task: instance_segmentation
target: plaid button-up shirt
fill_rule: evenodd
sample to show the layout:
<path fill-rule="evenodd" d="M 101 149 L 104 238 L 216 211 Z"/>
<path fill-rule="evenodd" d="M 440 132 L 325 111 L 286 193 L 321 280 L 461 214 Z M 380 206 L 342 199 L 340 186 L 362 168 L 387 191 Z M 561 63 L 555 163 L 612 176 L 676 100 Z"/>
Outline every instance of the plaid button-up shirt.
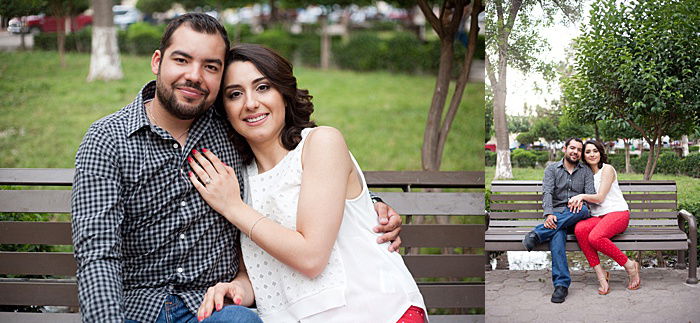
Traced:
<path fill-rule="evenodd" d="M 545 170 L 543 181 L 543 207 L 545 216 L 557 212 L 562 212 L 567 208 L 568 200 L 572 197 L 579 194 L 595 194 L 594 179 L 591 169 L 586 165 L 580 162 L 575 166 L 573 172 L 569 173 L 564 166 L 563 160 L 549 165 Z"/>
<path fill-rule="evenodd" d="M 218 282 L 232 280 L 239 267 L 236 246 L 240 231 L 208 206 L 191 184 L 187 176 L 189 169 L 186 159 L 192 149 L 208 148 L 237 171 L 239 183 L 244 184 L 240 160 L 226 134 L 227 120 L 216 116 L 212 107 L 191 126 L 185 148 L 181 146 L 169 133 L 150 123 L 145 112 L 144 102 L 155 98 L 155 80 L 145 86 L 133 102 L 122 109 L 96 122 L 91 126 L 78 149 L 72 201 L 72 216 L 73 238 L 78 269 L 79 298 L 83 320 L 90 322 L 123 322 L 125 318 L 147 322 L 155 321 L 168 293 L 180 296 L 191 311 L 195 313 L 207 288 Z"/>

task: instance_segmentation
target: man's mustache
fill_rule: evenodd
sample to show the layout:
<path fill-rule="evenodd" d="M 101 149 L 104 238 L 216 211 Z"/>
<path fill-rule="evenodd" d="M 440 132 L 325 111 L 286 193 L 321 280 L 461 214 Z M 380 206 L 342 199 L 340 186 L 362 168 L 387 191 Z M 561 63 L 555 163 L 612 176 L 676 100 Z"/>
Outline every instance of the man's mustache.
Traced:
<path fill-rule="evenodd" d="M 205 94 L 203 95 L 208 95 L 209 93 L 210 92 L 202 88 L 201 87 L 199 83 L 195 83 L 191 81 L 186 81 L 183 83 L 177 83 L 172 86 L 176 88 L 183 87 L 189 87 L 196 90 L 201 92 Z"/>

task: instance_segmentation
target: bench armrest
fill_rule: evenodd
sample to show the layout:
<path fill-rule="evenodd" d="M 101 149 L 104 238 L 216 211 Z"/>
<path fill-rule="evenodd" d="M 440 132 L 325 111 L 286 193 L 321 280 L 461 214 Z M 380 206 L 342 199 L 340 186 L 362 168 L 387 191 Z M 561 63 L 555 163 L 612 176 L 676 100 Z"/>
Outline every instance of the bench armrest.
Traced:
<path fill-rule="evenodd" d="M 679 224 L 682 231 L 684 222 L 687 222 L 689 226 L 688 235 L 691 241 L 697 241 L 697 232 L 698 226 L 695 217 L 689 212 L 683 209 L 678 212 Z"/>

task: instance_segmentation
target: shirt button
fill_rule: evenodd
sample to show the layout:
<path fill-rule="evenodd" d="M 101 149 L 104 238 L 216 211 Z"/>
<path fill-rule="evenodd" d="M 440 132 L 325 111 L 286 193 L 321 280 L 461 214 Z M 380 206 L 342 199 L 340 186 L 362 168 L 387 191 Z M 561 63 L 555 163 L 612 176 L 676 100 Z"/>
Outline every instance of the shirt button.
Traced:
<path fill-rule="evenodd" d="M 178 143 L 174 143 L 173 146 L 173 148 L 178 149 L 179 148 L 179 144 Z"/>
<path fill-rule="evenodd" d="M 186 235 L 185 237 L 185 234 L 180 234 L 179 238 L 181 239 L 185 239 Z"/>
<path fill-rule="evenodd" d="M 185 270 L 181 267 L 178 267 L 177 270 L 178 273 L 181 273 Z"/>
<path fill-rule="evenodd" d="M 185 206 L 188 204 L 184 201 L 181 201 L 180 204 L 183 208 Z"/>

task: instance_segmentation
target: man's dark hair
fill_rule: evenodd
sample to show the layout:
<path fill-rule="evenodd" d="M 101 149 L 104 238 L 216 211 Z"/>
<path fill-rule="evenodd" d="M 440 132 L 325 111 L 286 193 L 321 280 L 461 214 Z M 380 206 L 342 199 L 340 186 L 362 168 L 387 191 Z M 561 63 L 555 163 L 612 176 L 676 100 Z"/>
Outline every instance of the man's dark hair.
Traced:
<path fill-rule="evenodd" d="M 569 145 L 571 141 L 576 141 L 582 144 L 583 147 L 583 143 L 582 139 L 575 137 L 571 137 L 566 140 L 564 148 L 565 147 L 566 149 Z"/>
<path fill-rule="evenodd" d="M 287 150 L 293 150 L 301 140 L 301 131 L 305 128 L 316 127 L 316 123 L 309 119 L 314 110 L 312 98 L 307 89 L 297 89 L 297 81 L 293 74 L 293 67 L 289 61 L 272 50 L 263 46 L 255 44 L 246 44 L 242 43 L 234 46 L 227 55 L 226 68 L 231 64 L 238 61 L 252 63 L 269 81 L 276 90 L 282 95 L 285 106 L 285 123 L 280 135 L 282 144 Z M 241 135 L 232 130 L 230 138 L 241 155 L 244 164 L 248 164 L 253 161 L 254 156 L 248 143 Z M 225 91 L 224 76 L 216 106 L 222 115 L 226 114 L 223 102 Z"/>
<path fill-rule="evenodd" d="M 230 49 L 230 42 L 225 28 L 214 18 L 206 14 L 200 13 L 187 13 L 176 18 L 169 23 L 166 28 L 160 42 L 159 49 L 162 55 L 164 55 L 165 51 L 171 44 L 171 38 L 173 34 L 181 25 L 186 24 L 196 32 L 208 34 L 220 34 L 225 44 L 225 53 L 228 53 Z"/>
<path fill-rule="evenodd" d="M 600 159 L 598 163 L 598 169 L 602 168 L 603 164 L 608 162 L 607 153 L 606 155 L 605 149 L 601 143 L 597 141 L 593 140 L 587 140 L 583 146 L 584 150 L 584 155 L 585 153 L 585 146 L 589 144 L 591 144 L 595 146 L 598 150 L 600 154 Z M 584 157 L 584 160 L 587 164 L 587 160 L 586 162 Z"/>

